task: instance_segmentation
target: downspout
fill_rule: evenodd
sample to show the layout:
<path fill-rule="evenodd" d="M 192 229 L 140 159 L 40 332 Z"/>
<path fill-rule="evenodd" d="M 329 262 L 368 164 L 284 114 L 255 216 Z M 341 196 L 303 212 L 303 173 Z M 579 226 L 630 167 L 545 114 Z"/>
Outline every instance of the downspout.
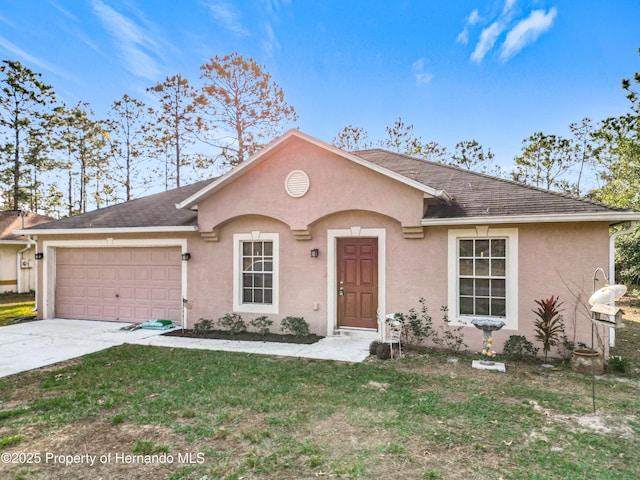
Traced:
<path fill-rule="evenodd" d="M 610 284 L 616 284 L 615 269 L 615 239 L 620 236 L 630 234 L 636 229 L 637 223 L 636 221 L 630 221 L 629 227 L 612 233 L 609 237 L 609 274 L 608 276 Z M 610 347 L 615 347 L 615 328 L 611 327 L 610 329 L 609 342 Z"/>

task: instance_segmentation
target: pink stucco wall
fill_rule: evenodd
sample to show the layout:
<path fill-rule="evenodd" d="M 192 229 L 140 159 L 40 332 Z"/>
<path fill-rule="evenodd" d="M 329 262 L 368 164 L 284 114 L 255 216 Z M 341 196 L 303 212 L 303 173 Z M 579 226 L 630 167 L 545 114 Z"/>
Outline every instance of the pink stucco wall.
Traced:
<path fill-rule="evenodd" d="M 368 210 L 395 218 L 404 226 L 420 225 L 423 206 L 423 193 L 406 185 L 312 145 L 293 138 L 291 143 L 284 145 L 249 171 L 198 204 L 199 215 L 198 222 L 201 231 L 209 231 L 230 219 L 250 213 L 268 216 L 282 221 L 292 229 L 306 228 L 326 215 L 347 210 Z M 286 192 L 284 186 L 286 177 L 292 170 L 304 170 L 310 178 L 310 189 L 302 198 L 292 198 Z"/>
<path fill-rule="evenodd" d="M 146 239 L 179 236 L 186 239 L 191 258 L 186 267 L 189 327 L 202 318 L 215 319 L 233 311 L 233 234 L 256 232 L 278 234 L 280 259 L 279 312 L 268 316 L 275 322 L 272 331 L 279 331 L 279 321 L 286 316 L 304 316 L 314 333 L 325 335 L 333 326 L 326 323 L 336 316 L 327 285 L 335 265 L 327 262 L 329 230 L 360 228 L 385 230 L 385 260 L 384 299 L 387 312 L 406 312 L 412 307 L 419 308 L 419 298 L 424 298 L 436 326 L 442 325 L 440 307 L 448 303 L 448 233 L 450 226 L 424 227 L 424 238 L 406 238 L 402 227 L 417 227 L 421 222 L 424 192 L 294 137 L 205 199 L 198 203 L 199 232 L 187 234 L 144 234 Z M 499 353 L 509 335 L 520 334 L 535 342 L 532 324 L 534 300 L 558 294 L 565 303 L 563 314 L 569 339 L 591 344 L 591 328 L 586 302 L 591 293 L 593 272 L 598 266 L 608 271 L 608 223 L 561 223 L 500 225 L 518 230 L 518 330 L 501 330 L 494 335 L 494 347 Z M 298 169 L 306 172 L 310 179 L 310 189 L 302 198 L 291 198 L 285 191 L 284 184 L 287 173 Z M 464 338 L 470 349 L 477 351 L 481 345 L 481 332 L 471 326 L 464 328 Z M 599 327 L 598 332 L 603 345 L 607 345 L 607 332 Z M 239 312 L 247 322 L 260 314 Z M 110 238 L 134 238 L 134 236 L 109 233 Z M 321 252 L 318 258 L 311 258 L 310 250 L 316 248 Z M 75 237 L 93 239 L 101 236 Z M 40 275 L 40 296 L 43 279 Z"/>

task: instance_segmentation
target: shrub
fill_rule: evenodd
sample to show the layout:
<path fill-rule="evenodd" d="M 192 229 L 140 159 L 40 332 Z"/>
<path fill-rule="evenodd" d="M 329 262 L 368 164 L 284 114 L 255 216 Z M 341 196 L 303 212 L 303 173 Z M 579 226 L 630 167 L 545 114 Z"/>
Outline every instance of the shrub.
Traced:
<path fill-rule="evenodd" d="M 420 344 L 426 339 L 433 335 L 434 331 L 432 325 L 432 319 L 425 304 L 425 298 L 420 298 L 419 303 L 421 304 L 419 313 L 415 308 L 411 308 L 408 314 L 398 313 L 395 315 L 393 320 L 388 319 L 387 324 L 395 320 L 399 321 L 402 326 L 401 342 L 405 344 Z"/>
<path fill-rule="evenodd" d="M 249 322 L 252 327 L 255 328 L 258 333 L 263 336 L 269 333 L 269 327 L 273 325 L 273 321 L 266 316 L 261 316 L 254 319 Z"/>
<path fill-rule="evenodd" d="M 377 349 L 381 342 L 377 341 L 372 341 L 369 347 L 369 351 L 370 355 L 377 355 Z"/>
<path fill-rule="evenodd" d="M 622 283 L 629 285 L 640 285 L 640 234 L 638 230 L 632 235 L 621 236 L 616 239 L 615 250 L 615 266 L 616 274 Z"/>
<path fill-rule="evenodd" d="M 306 336 L 310 334 L 309 325 L 304 319 L 303 317 L 298 317 L 288 316 L 281 321 L 281 330 L 285 332 L 289 332 L 296 336 Z"/>
<path fill-rule="evenodd" d="M 390 344 L 386 343 L 379 343 L 377 347 L 376 352 L 377 357 L 381 360 L 386 360 L 390 358 L 391 356 L 391 348 Z"/>
<path fill-rule="evenodd" d="M 560 314 L 560 307 L 563 303 L 559 302 L 559 298 L 552 295 L 549 299 L 535 300 L 539 308 L 532 310 L 536 315 L 534 322 L 536 339 L 542 342 L 543 346 L 543 351 L 545 355 L 545 362 L 552 346 L 557 346 L 561 340 L 561 336 L 564 332 L 564 325 L 562 316 Z"/>
<path fill-rule="evenodd" d="M 629 373 L 631 370 L 631 363 L 630 359 L 624 357 L 618 356 L 611 356 L 609 359 L 608 364 L 612 371 L 616 373 Z"/>
<path fill-rule="evenodd" d="M 214 326 L 212 321 L 208 319 L 202 318 L 200 318 L 198 324 L 197 322 L 194 326 L 194 331 L 198 334 L 205 334 L 214 330 Z"/>
<path fill-rule="evenodd" d="M 441 307 L 441 311 L 443 312 L 443 325 L 439 327 L 438 331 L 433 331 L 433 342 L 443 348 L 455 352 L 459 352 L 463 347 L 467 348 L 468 346 L 464 341 L 464 326 L 455 327 L 451 327 L 448 315 L 448 308 L 446 305 Z"/>
<path fill-rule="evenodd" d="M 235 313 L 228 313 L 221 317 L 217 321 L 218 325 L 232 335 L 246 331 L 246 325 L 242 318 L 239 314 Z"/>
<path fill-rule="evenodd" d="M 508 358 L 514 360 L 523 360 L 529 358 L 536 358 L 539 348 L 535 347 L 532 342 L 528 341 L 526 337 L 521 335 L 512 335 L 505 343 L 503 349 L 503 354 Z"/>

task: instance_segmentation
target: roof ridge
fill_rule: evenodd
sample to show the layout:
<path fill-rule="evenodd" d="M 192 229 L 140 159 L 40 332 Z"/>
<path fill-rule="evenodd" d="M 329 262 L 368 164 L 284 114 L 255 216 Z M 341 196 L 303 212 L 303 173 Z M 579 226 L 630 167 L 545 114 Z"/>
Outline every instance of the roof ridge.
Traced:
<path fill-rule="evenodd" d="M 403 153 L 390 151 L 382 148 L 374 148 L 351 152 L 352 154 L 360 156 L 359 153 L 373 152 L 377 151 L 405 158 L 413 161 L 427 163 L 435 167 L 457 171 L 461 173 L 474 175 L 509 184 L 526 188 L 538 192 L 555 195 L 566 199 L 578 201 L 588 204 L 602 207 L 610 209 L 614 211 L 630 211 L 630 210 L 614 206 L 588 198 L 543 188 L 517 181 L 501 177 L 467 169 L 454 165 L 434 161 L 418 157 Z"/>

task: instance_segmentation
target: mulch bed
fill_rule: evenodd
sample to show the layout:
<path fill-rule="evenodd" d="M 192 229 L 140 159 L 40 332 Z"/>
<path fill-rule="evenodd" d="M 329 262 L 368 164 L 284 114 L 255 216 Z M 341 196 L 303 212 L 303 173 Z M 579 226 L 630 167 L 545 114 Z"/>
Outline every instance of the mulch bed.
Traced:
<path fill-rule="evenodd" d="M 242 332 L 231 335 L 226 331 L 218 330 L 214 330 L 203 333 L 198 333 L 191 329 L 187 329 L 183 330 L 179 328 L 168 331 L 162 335 L 166 336 L 170 336 L 205 339 L 216 339 L 265 342 L 287 343 L 308 344 L 313 344 L 325 337 L 313 334 L 305 336 L 300 336 L 269 333 L 262 335 L 256 332 Z"/>

